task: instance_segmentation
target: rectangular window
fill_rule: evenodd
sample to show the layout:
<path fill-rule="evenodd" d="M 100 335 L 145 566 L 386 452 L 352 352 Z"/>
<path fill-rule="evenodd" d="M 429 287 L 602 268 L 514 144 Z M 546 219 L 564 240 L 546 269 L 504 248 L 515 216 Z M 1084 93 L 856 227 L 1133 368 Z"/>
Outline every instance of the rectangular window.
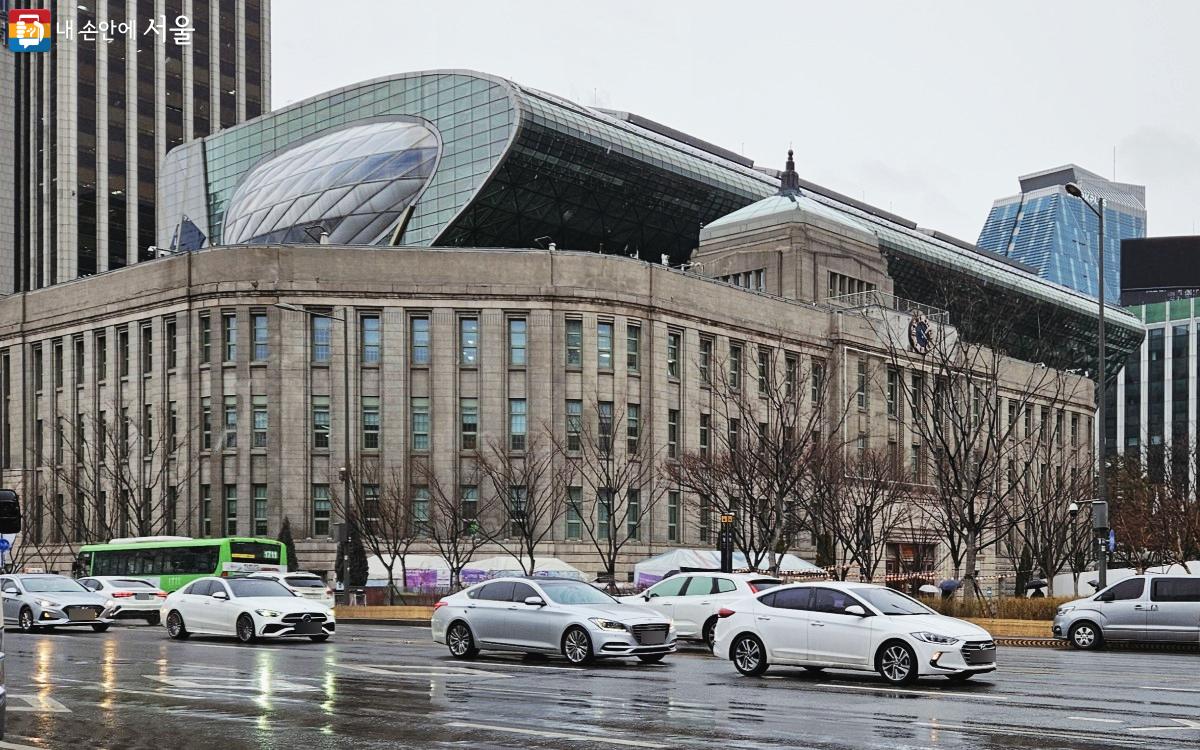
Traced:
<path fill-rule="evenodd" d="M 430 322 L 428 317 L 415 317 L 410 320 L 411 336 L 411 365 L 416 366 L 428 366 L 430 362 L 430 349 L 431 345 L 430 330 Z"/>
<path fill-rule="evenodd" d="M 44 465 L 44 421 L 38 418 L 35 423 L 35 465 L 40 466 Z"/>
<path fill-rule="evenodd" d="M 178 363 L 177 342 L 178 340 L 176 319 L 172 317 L 165 320 L 165 338 L 164 347 L 166 352 L 168 369 L 175 369 Z"/>
<path fill-rule="evenodd" d="M 143 443 L 142 448 L 144 456 L 149 456 L 153 454 L 155 449 L 153 434 L 153 413 L 151 404 L 144 404 L 143 409 L 142 436 Z"/>
<path fill-rule="evenodd" d="M 265 537 L 268 533 L 268 520 L 267 516 L 268 510 L 267 487 L 265 484 L 254 484 L 253 489 L 254 515 L 254 536 Z"/>
<path fill-rule="evenodd" d="M 737 451 L 739 447 L 740 431 L 740 419 L 736 418 L 728 418 L 728 436 L 727 443 L 730 451 Z"/>
<path fill-rule="evenodd" d="M 738 344 L 731 344 L 729 350 L 728 374 L 730 389 L 737 390 L 741 388 L 742 369 L 742 346 Z"/>
<path fill-rule="evenodd" d="M 1071 447 L 1076 447 L 1078 444 L 1079 430 L 1079 414 L 1072 414 L 1070 420 L 1070 443 Z"/>
<path fill-rule="evenodd" d="M 200 492 L 201 520 L 201 530 L 202 536 L 211 536 L 213 532 L 212 521 L 212 504 L 211 487 L 207 484 L 201 484 L 199 488 Z"/>
<path fill-rule="evenodd" d="M 670 542 L 680 542 L 679 530 L 680 514 L 680 491 L 669 491 L 667 494 L 667 540 Z"/>
<path fill-rule="evenodd" d="M 381 423 L 380 397 L 363 396 L 362 401 L 362 449 L 374 451 L 380 449 Z"/>
<path fill-rule="evenodd" d="M 667 439 L 667 454 L 668 458 L 678 458 L 679 454 L 679 424 L 680 414 L 679 410 L 673 409 L 668 409 Z"/>
<path fill-rule="evenodd" d="M 1064 413 L 1062 410 L 1058 410 L 1055 415 L 1054 442 L 1057 447 L 1062 447 L 1063 443 L 1063 433 Z"/>
<path fill-rule="evenodd" d="M 55 441 L 55 464 L 60 466 L 63 462 L 64 454 L 64 421 L 61 416 L 56 418 Z"/>
<path fill-rule="evenodd" d="M 465 367 L 478 367 L 479 347 L 479 318 L 459 318 L 460 340 L 460 364 Z"/>
<path fill-rule="evenodd" d="M 915 417 L 923 412 L 925 390 L 924 381 L 924 375 L 913 373 L 910 379 L 912 415 Z"/>
<path fill-rule="evenodd" d="M 54 384 L 56 388 L 62 388 L 64 381 L 64 353 L 61 341 L 55 341 L 53 347 L 52 363 Z"/>
<path fill-rule="evenodd" d="M 313 449 L 330 449 L 330 397 L 314 395 L 312 401 Z"/>
<path fill-rule="evenodd" d="M 510 366 L 523 367 L 527 364 L 527 320 L 523 318 L 509 318 L 508 323 L 508 362 Z"/>
<path fill-rule="evenodd" d="M 512 451 L 522 451 L 526 449 L 527 411 L 526 399 L 509 399 L 509 446 Z"/>
<path fill-rule="evenodd" d="M 597 517 L 596 529 L 598 538 L 602 540 L 608 540 L 612 535 L 612 526 L 614 523 L 613 519 L 612 496 L 613 491 L 610 489 L 603 489 L 598 492 L 596 507 Z"/>
<path fill-rule="evenodd" d="M 460 398 L 460 445 L 462 450 L 476 450 L 478 446 L 479 413 L 478 398 Z"/>
<path fill-rule="evenodd" d="M 266 448 L 268 439 L 268 404 L 266 395 L 252 395 L 252 448 Z"/>
<path fill-rule="evenodd" d="M 127 377 L 129 373 L 130 362 L 129 341 L 129 336 L 128 329 L 124 326 L 118 329 L 118 359 L 119 377 Z M 38 367 L 39 374 L 42 368 Z M 39 390 L 40 388 L 40 375 L 39 377 Z"/>
<path fill-rule="evenodd" d="M 211 450 L 212 446 L 212 413 L 211 398 L 207 397 L 200 398 L 201 408 L 201 446 L 202 450 Z"/>
<path fill-rule="evenodd" d="M 640 405 L 636 404 L 627 404 L 627 452 L 634 455 L 638 450 L 640 431 Z"/>
<path fill-rule="evenodd" d="M 699 444 L 700 456 L 707 458 L 710 454 L 711 414 L 700 414 Z"/>
<path fill-rule="evenodd" d="M 252 356 L 254 361 L 259 362 L 266 361 L 269 357 L 268 322 L 268 317 L 266 312 L 255 312 L 251 314 L 253 346 Z"/>
<path fill-rule="evenodd" d="M 598 434 L 599 451 L 603 454 L 609 454 L 612 450 L 613 416 L 613 402 L 609 401 L 602 401 L 597 403 L 598 429 L 597 436 Z"/>
<path fill-rule="evenodd" d="M 311 323 L 311 349 L 312 363 L 327 363 L 331 362 L 332 332 L 333 320 L 329 315 L 309 315 Z"/>
<path fill-rule="evenodd" d="M 789 398 L 793 397 L 796 392 L 798 373 L 798 361 L 795 356 L 789 355 L 785 355 L 785 380 L 786 396 Z"/>
<path fill-rule="evenodd" d="M 704 493 L 699 496 L 699 508 L 698 529 L 699 541 L 704 542 L 712 541 L 711 536 L 712 507 L 710 497 Z"/>
<path fill-rule="evenodd" d="M 636 489 L 630 489 L 627 491 L 626 508 L 626 535 L 629 540 L 635 540 L 639 539 L 640 531 L 641 511 L 640 504 L 640 491 Z"/>
<path fill-rule="evenodd" d="M 814 408 L 819 408 L 822 404 L 824 400 L 824 392 L 825 366 L 823 361 L 815 358 L 811 362 L 810 395 L 811 402 Z"/>
<path fill-rule="evenodd" d="M 172 454 L 176 451 L 177 447 L 178 423 L 178 409 L 176 401 L 170 401 L 168 407 L 168 417 L 167 436 L 168 452 Z"/>
<path fill-rule="evenodd" d="M 208 364 L 211 360 L 211 341 L 212 335 L 210 314 L 204 313 L 199 316 L 199 360 L 201 364 Z"/>
<path fill-rule="evenodd" d="M 679 378 L 680 374 L 680 364 L 681 334 L 678 332 L 668 332 L 667 337 L 667 348 L 666 353 L 667 363 L 667 373 L 669 378 Z"/>
<path fill-rule="evenodd" d="M 887 371 L 887 388 L 886 392 L 887 412 L 887 416 L 898 418 L 899 414 L 898 392 L 899 382 L 899 374 L 895 369 L 889 368 Z"/>
<path fill-rule="evenodd" d="M 361 357 L 363 365 L 378 365 L 381 360 L 381 317 L 376 314 L 370 314 L 360 316 L 361 342 Z"/>
<path fill-rule="evenodd" d="M 237 488 L 235 484 L 226 484 L 224 496 L 225 498 L 225 536 L 236 536 L 238 532 L 237 524 L 238 506 Z"/>
<path fill-rule="evenodd" d="M 363 504 L 363 515 L 366 522 L 374 527 L 378 524 L 381 515 L 380 498 L 380 485 L 373 483 L 364 483 L 361 488 Z"/>
<path fill-rule="evenodd" d="M 313 536 L 329 536 L 331 532 L 332 502 L 329 485 L 325 484 L 314 484 L 312 488 L 313 508 Z"/>
<path fill-rule="evenodd" d="M 578 540 L 582 538 L 582 487 L 568 487 L 567 492 L 567 504 L 565 516 L 565 539 L 570 540 Z"/>
<path fill-rule="evenodd" d="M 477 533 L 477 522 L 479 498 L 478 485 L 462 485 L 460 488 L 461 510 L 461 517 L 470 524 L 468 528 L 472 535 Z"/>
<path fill-rule="evenodd" d="M 428 397 L 412 397 L 410 401 L 411 408 L 412 451 L 428 451 L 430 447 L 430 401 Z"/>
<path fill-rule="evenodd" d="M 224 449 L 237 448 L 238 409 L 237 408 L 237 397 L 233 395 L 226 395 L 224 399 Z"/>
<path fill-rule="evenodd" d="M 237 317 L 236 313 L 224 313 L 222 316 L 223 328 L 223 362 L 235 362 L 237 358 Z"/>
<path fill-rule="evenodd" d="M 770 366 L 769 351 L 764 348 L 759 348 L 757 354 L 757 375 L 759 395 L 765 395 L 768 393 L 770 380 L 769 375 Z"/>
<path fill-rule="evenodd" d="M 856 398 L 857 405 L 860 410 L 866 410 L 868 406 L 868 366 L 865 359 L 859 358 L 857 363 Z"/>
<path fill-rule="evenodd" d="M 627 366 L 627 370 L 632 373 L 637 373 L 640 369 L 640 350 L 641 330 L 640 326 L 629 324 L 627 327 L 627 340 L 626 344 Z"/>
<path fill-rule="evenodd" d="M 916 481 L 924 481 L 924 465 L 921 447 L 919 444 L 912 444 L 910 450 L 910 464 L 909 468 L 912 478 Z"/>
<path fill-rule="evenodd" d="M 582 364 L 582 321 L 578 319 L 566 319 L 565 326 L 566 364 L 567 367 L 580 367 Z"/>
<path fill-rule="evenodd" d="M 151 375 L 153 370 L 153 330 L 150 324 L 146 324 L 141 327 L 141 351 L 142 375 L 147 376 Z"/>
<path fill-rule="evenodd" d="M 166 533 L 174 536 L 177 532 L 178 492 L 176 486 L 171 485 L 166 487 L 166 507 L 164 512 L 166 524 Z M 81 498 L 77 510 L 77 517 L 82 519 L 83 508 Z"/>
<path fill-rule="evenodd" d="M 507 510 L 510 524 L 509 533 L 510 537 L 520 537 L 525 535 L 527 520 L 526 512 L 527 508 L 528 490 L 527 486 L 513 486 L 509 487 Z"/>
<path fill-rule="evenodd" d="M 577 452 L 581 450 L 582 415 L 582 400 L 567 400 L 566 405 L 566 416 L 567 450 L 573 452 Z"/>
<path fill-rule="evenodd" d="M 706 338 L 700 338 L 699 370 L 702 384 L 711 384 L 711 369 L 713 349 L 714 345 L 712 339 Z"/>
<path fill-rule="evenodd" d="M 611 370 L 613 365 L 613 323 L 602 321 L 597 323 L 597 365 L 600 370 Z"/>
<path fill-rule="evenodd" d="M 412 515 L 415 532 L 419 535 L 428 535 L 430 530 L 429 522 L 430 514 L 430 492 L 427 486 L 418 486 L 413 489 Z"/>
<path fill-rule="evenodd" d="M 96 378 L 98 383 L 104 383 L 107 378 L 108 366 L 107 336 L 103 333 L 97 333 L 94 340 L 95 344 L 96 372 Z"/>

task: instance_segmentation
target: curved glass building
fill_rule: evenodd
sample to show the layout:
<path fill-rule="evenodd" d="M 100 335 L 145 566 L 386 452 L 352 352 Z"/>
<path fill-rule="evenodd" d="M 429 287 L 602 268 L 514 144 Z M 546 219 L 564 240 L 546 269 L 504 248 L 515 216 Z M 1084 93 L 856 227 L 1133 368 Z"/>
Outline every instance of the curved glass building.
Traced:
<path fill-rule="evenodd" d="M 560 248 L 637 255 L 656 262 L 665 253 L 678 264 L 695 248 L 701 226 L 776 191 L 776 177 L 754 169 L 751 160 L 634 115 L 592 109 L 492 76 L 464 70 L 404 74 L 365 82 L 317 96 L 177 148 L 165 157 L 159 189 L 159 245 L 175 250 L 236 243 L 315 242 L 325 233 L 331 242 L 351 244 L 391 243 L 417 246 L 532 247 L 554 243 Z"/>

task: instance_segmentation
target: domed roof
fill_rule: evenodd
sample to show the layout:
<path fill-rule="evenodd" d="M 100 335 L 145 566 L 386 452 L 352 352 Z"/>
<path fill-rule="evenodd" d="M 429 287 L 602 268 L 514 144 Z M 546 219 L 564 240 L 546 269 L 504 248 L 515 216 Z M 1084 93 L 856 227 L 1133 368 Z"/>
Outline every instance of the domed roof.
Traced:
<path fill-rule="evenodd" d="M 790 149 L 786 167 L 781 176 L 781 187 L 779 193 L 762 199 L 711 222 L 701 229 L 699 241 L 704 242 L 748 231 L 791 223 L 803 223 L 822 227 L 839 234 L 851 234 L 870 244 L 876 244 L 877 236 L 869 224 L 851 215 L 821 203 L 807 196 L 801 191 Z"/>

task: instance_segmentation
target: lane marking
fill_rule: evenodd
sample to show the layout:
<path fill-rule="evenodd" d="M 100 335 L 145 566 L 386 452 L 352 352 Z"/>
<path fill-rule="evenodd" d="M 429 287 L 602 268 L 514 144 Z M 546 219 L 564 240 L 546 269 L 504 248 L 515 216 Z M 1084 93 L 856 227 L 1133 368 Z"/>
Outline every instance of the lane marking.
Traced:
<path fill-rule="evenodd" d="M 262 678 L 256 677 L 237 678 L 233 677 L 207 677 L 199 676 L 193 677 L 173 675 L 155 675 L 145 674 L 143 678 L 162 683 L 172 688 L 185 689 L 250 691 L 254 692 L 314 692 L 323 689 L 316 685 L 310 685 L 272 677 L 267 680 L 268 689 L 264 691 Z"/>
<path fill-rule="evenodd" d="M 957 731 L 965 733 L 1002 733 L 1006 735 L 1016 735 L 1030 737 L 1051 737 L 1074 740 L 1094 740 L 1096 736 L 1082 732 L 1058 732 L 1042 730 L 1027 730 L 1006 726 L 1001 727 L 989 726 L 981 726 L 975 727 L 962 725 L 942 724 L 931 722 L 917 722 L 913 725 L 941 731 Z M 1129 739 L 1111 735 L 1108 737 L 1128 745 Z"/>
<path fill-rule="evenodd" d="M 1187 693 L 1200 693 L 1200 689 L 1190 688 L 1178 688 L 1159 686 L 1139 686 L 1138 689 L 1158 691 L 1165 691 Z"/>
<path fill-rule="evenodd" d="M 340 668 L 372 674 L 403 678 L 432 677 L 507 677 L 504 674 L 462 667 L 420 666 L 411 666 L 395 665 L 388 667 L 376 667 L 363 665 L 339 664 Z"/>
<path fill-rule="evenodd" d="M 11 693 L 7 695 L 10 700 L 7 711 L 18 712 L 69 713 L 73 712 L 60 702 L 51 697 L 32 694 L 17 694 Z M 11 700 L 24 701 L 26 705 L 12 705 Z"/>
<path fill-rule="evenodd" d="M 974 693 L 928 690 L 919 690 L 843 684 L 827 683 L 819 683 L 816 687 L 821 687 L 872 692 L 888 692 L 902 694 L 913 694 L 940 697 L 944 696 L 977 698 L 989 700 L 1008 701 L 1008 697 L 983 693 Z"/>
<path fill-rule="evenodd" d="M 646 748 L 666 748 L 670 746 L 658 743 L 623 739 L 594 735 L 572 734 L 503 726 L 452 721 L 447 723 L 448 726 L 460 728 L 505 732 L 552 739 L 563 739 L 576 741 Z"/>
<path fill-rule="evenodd" d="M 1103 723 L 1118 724 L 1124 723 L 1123 720 L 1111 719 L 1092 717 L 1070 716 L 1069 715 L 1068 720 L 1082 721 Z"/>
<path fill-rule="evenodd" d="M 1174 730 L 1200 730 L 1200 721 L 1189 719 L 1170 718 L 1171 721 L 1177 722 L 1178 726 L 1141 727 L 1129 728 L 1130 732 L 1152 732 Z"/>
<path fill-rule="evenodd" d="M 6 741 L 0 741 L 0 748 L 7 750 L 44 750 L 46 748 L 29 745 L 14 743 Z M 30 739 L 28 738 L 20 738 L 23 739 Z"/>

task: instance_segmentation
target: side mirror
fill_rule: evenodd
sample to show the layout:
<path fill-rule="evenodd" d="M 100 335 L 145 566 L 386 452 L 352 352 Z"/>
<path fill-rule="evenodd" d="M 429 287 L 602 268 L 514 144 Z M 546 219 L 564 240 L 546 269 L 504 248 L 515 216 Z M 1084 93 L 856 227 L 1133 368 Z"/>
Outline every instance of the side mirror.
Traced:
<path fill-rule="evenodd" d="M 854 615 L 860 617 L 867 617 L 867 613 L 863 607 L 859 605 L 850 605 L 844 609 L 844 614 Z"/>
<path fill-rule="evenodd" d="M 643 594 L 643 599 L 648 602 L 652 597 L 657 596 L 648 592 Z"/>
<path fill-rule="evenodd" d="M 222 590 L 214 592 L 210 595 L 212 599 L 225 601 L 229 599 L 228 593 Z"/>
<path fill-rule="evenodd" d="M 524 599 L 524 604 L 529 606 L 533 606 L 540 607 L 545 606 L 545 601 L 541 597 L 537 596 L 529 596 Z"/>
<path fill-rule="evenodd" d="M 1102 602 L 1111 602 L 1115 600 L 1115 595 L 1111 592 L 1106 592 L 1096 597 L 1096 600 Z"/>

